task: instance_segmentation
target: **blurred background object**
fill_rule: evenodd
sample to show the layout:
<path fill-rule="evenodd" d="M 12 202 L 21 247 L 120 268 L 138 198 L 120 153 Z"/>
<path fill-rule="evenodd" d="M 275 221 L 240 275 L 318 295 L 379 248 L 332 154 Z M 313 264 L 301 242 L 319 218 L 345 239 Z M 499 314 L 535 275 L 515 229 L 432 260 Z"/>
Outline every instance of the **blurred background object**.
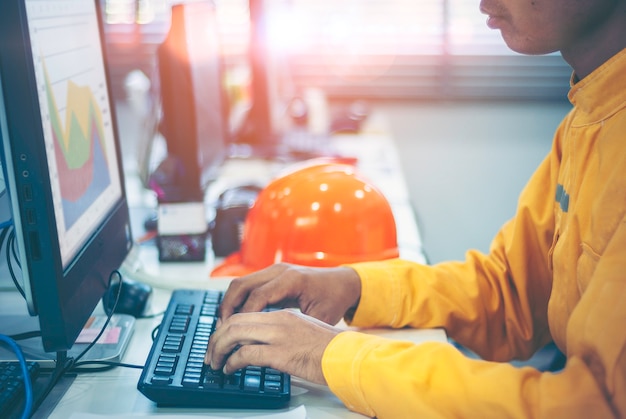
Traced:
<path fill-rule="evenodd" d="M 550 148 L 554 131 L 570 107 L 566 98 L 571 70 L 559 55 L 525 56 L 511 52 L 502 41 L 499 32 L 488 29 L 475 1 L 468 0 L 353 0 L 264 0 L 272 29 L 268 36 L 271 49 L 288 65 L 289 85 L 304 98 L 306 92 L 321 93 L 332 110 L 345 110 L 354 102 L 364 103 L 384 116 L 397 146 L 420 226 L 423 241 L 431 262 L 463 258 L 466 250 L 472 247 L 487 252 L 492 237 L 503 223 L 514 214 L 517 197 L 530 175 Z M 109 56 L 118 102 L 123 145 L 130 155 L 135 155 L 137 141 L 152 124 L 137 119 L 123 86 L 130 72 L 140 70 L 154 83 L 155 50 L 169 29 L 171 2 L 166 0 L 101 0 L 106 9 Z M 229 69 L 226 82 L 230 97 L 241 104 L 238 116 L 245 115 L 250 99 L 247 51 L 250 39 L 249 0 L 216 0 L 219 30 L 224 44 L 223 59 Z"/>

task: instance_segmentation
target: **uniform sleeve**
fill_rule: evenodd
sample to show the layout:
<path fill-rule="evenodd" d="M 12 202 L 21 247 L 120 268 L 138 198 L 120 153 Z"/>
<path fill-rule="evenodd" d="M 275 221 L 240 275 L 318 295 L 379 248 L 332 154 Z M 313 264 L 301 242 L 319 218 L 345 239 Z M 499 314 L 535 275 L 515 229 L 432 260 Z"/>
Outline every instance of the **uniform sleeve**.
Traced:
<path fill-rule="evenodd" d="M 554 234 L 554 190 L 548 186 L 557 184 L 553 178 L 560 157 L 556 141 L 552 152 L 537 169 L 520 196 L 516 216 L 503 226 L 492 242 L 489 254 L 469 251 L 464 262 L 449 262 L 428 266 L 401 260 L 362 263 L 351 265 L 361 277 L 362 291 L 360 303 L 351 322 L 353 326 L 364 327 L 384 326 L 399 327 L 443 327 L 452 338 L 489 360 L 525 359 L 550 340 L 547 318 L 547 305 L 552 284 L 552 277 L 549 265 L 549 252 Z"/>
<path fill-rule="evenodd" d="M 626 417 L 626 285 L 626 262 L 623 255 L 626 244 L 626 220 L 624 218 L 594 271 L 594 277 L 569 319 L 567 328 L 568 350 L 566 367 L 559 373 L 540 372 L 530 367 L 518 368 L 509 364 L 467 358 L 449 344 L 435 342 L 418 345 L 381 338 L 351 331 L 341 333 L 332 340 L 324 353 L 322 367 L 330 389 L 351 409 L 366 415 L 379 418 L 440 417 L 585 418 Z"/>

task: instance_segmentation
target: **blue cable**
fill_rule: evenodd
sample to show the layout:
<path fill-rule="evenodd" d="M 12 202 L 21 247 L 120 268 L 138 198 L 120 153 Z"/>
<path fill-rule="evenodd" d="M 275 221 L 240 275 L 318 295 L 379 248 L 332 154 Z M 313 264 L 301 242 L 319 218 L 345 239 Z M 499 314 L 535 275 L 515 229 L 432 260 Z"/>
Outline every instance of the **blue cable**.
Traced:
<path fill-rule="evenodd" d="M 19 361 L 21 367 L 24 380 L 25 394 L 25 403 L 21 418 L 26 419 L 30 417 L 33 404 L 33 397 L 32 384 L 29 373 L 27 368 L 27 364 L 21 349 L 14 340 L 7 336 L 0 333 L 0 341 L 6 343 L 15 353 Z"/>
<path fill-rule="evenodd" d="M 14 220 L 10 219 L 2 222 L 0 222 L 0 229 L 6 228 L 13 225 L 13 221 Z"/>

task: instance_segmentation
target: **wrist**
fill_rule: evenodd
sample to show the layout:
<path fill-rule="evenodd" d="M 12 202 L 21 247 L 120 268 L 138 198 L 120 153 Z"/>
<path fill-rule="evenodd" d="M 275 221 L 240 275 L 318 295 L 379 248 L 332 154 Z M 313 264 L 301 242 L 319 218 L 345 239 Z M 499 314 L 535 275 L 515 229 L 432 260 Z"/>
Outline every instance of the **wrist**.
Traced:
<path fill-rule="evenodd" d="M 360 301 L 361 293 L 361 280 L 356 270 L 348 266 L 340 268 L 345 270 L 345 278 L 342 279 L 348 284 L 347 289 L 349 294 L 353 299 L 352 303 L 345 312 L 344 317 L 347 322 L 352 320 L 357 309 Z"/>

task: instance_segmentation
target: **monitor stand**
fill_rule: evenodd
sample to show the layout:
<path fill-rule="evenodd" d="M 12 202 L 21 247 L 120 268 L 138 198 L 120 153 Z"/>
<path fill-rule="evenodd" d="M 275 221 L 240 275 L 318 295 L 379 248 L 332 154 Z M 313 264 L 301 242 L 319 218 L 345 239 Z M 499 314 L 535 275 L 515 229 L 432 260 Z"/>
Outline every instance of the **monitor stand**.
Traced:
<path fill-rule="evenodd" d="M 99 341 L 79 361 L 102 361 L 121 362 L 128 345 L 134 329 L 135 317 L 125 314 L 114 314 L 105 332 Z M 35 337 L 18 341 L 26 360 L 39 362 L 43 369 L 55 369 L 57 352 L 45 352 L 40 337 Z M 0 320 L 0 333 L 11 336 L 27 332 L 39 330 L 38 318 L 25 315 L 1 315 Z M 74 346 L 67 353 L 67 357 L 76 357 L 83 351 L 96 336 L 106 320 L 106 315 L 95 315 L 90 318 Z M 4 346 L 0 346 L 0 361 L 17 359 L 12 350 Z M 98 368 L 98 365 L 86 365 L 81 368 Z"/>

